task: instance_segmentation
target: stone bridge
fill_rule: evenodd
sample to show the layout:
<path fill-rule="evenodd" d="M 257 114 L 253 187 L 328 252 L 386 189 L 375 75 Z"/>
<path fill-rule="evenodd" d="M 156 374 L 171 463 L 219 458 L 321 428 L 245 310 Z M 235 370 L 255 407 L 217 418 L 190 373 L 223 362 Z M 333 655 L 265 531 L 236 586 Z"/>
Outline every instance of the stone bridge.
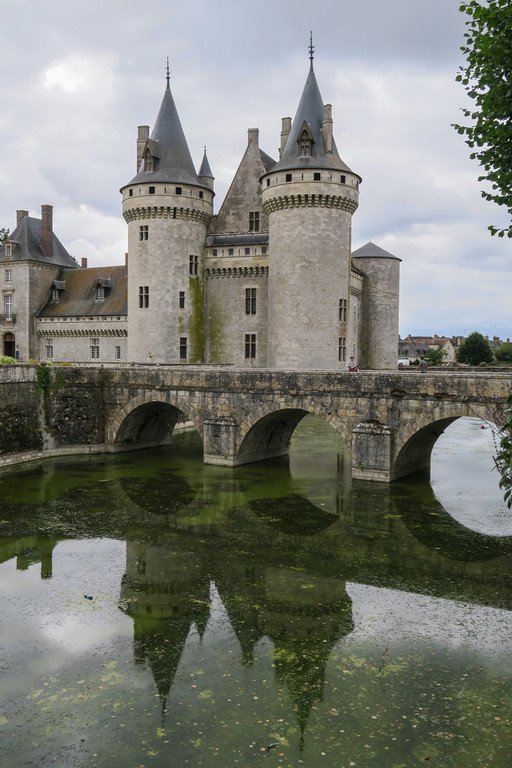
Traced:
<path fill-rule="evenodd" d="M 504 406 L 512 384 L 512 372 L 434 372 L 423 374 L 408 372 L 298 372 L 188 366 L 147 366 L 137 365 L 57 366 L 44 369 L 33 365 L 2 366 L 0 372 L 0 466 L 49 455 L 134 449 L 170 443 L 177 423 L 189 422 L 202 436 L 205 463 L 233 466 L 286 455 L 294 428 L 307 413 L 315 413 L 336 429 L 351 453 L 353 478 L 388 482 L 429 467 L 432 447 L 447 426 L 461 416 L 473 416 L 494 422 L 496 409 Z"/>

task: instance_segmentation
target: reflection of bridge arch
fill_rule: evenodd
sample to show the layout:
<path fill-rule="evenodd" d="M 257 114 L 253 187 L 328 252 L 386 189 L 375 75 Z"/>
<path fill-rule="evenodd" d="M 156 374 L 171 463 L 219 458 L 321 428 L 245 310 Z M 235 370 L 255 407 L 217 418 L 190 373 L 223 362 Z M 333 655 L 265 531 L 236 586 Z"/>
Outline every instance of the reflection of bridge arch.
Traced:
<path fill-rule="evenodd" d="M 243 464 L 247 456 L 254 457 L 251 461 L 288 454 L 289 445 L 292 435 L 299 422 L 308 414 L 315 414 L 332 427 L 340 436 L 349 449 L 351 445 L 351 427 L 341 418 L 340 414 L 308 398 L 299 398 L 287 402 L 288 407 L 279 406 L 275 403 L 267 403 L 257 406 L 244 420 L 240 425 L 239 432 L 241 440 L 238 453 L 239 462 Z"/>
<path fill-rule="evenodd" d="M 395 437 L 394 464 L 394 479 L 399 478 L 411 472 L 430 468 L 430 461 L 432 450 L 437 440 L 449 425 L 459 418 L 469 416 L 489 420 L 489 406 L 484 404 L 472 403 L 470 409 L 467 403 L 455 402 L 449 402 L 440 404 L 424 413 L 418 415 L 398 430 Z"/>
<path fill-rule="evenodd" d="M 146 391 L 129 401 L 118 410 L 113 418 L 107 434 L 107 442 L 118 447 L 145 447 L 165 444 L 170 442 L 172 433 L 177 422 L 185 420 L 193 423 L 195 429 L 202 433 L 200 421 L 188 402 L 182 398 L 177 397 L 172 400 L 157 392 Z"/>

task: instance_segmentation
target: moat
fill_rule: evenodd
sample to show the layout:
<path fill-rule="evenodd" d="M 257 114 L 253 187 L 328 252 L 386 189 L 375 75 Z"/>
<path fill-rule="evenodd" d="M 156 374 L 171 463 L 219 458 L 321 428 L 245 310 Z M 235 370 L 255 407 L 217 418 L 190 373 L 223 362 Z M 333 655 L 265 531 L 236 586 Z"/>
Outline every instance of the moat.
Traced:
<path fill-rule="evenodd" d="M 434 448 L 431 475 L 415 475 L 390 485 L 351 479 L 350 460 L 333 429 L 309 416 L 296 429 L 289 458 L 231 468 L 202 464 L 200 440 L 184 435 L 171 448 L 94 457 L 57 460 L 0 475 L 0 587 L 2 598 L 0 625 L 0 735 L 4 768 L 83 768 L 142 768 L 185 765 L 228 768 L 249 765 L 405 768 L 418 765 L 508 767 L 512 761 L 512 514 L 503 503 L 492 463 L 492 431 L 476 419 L 461 419 L 449 428 Z"/>

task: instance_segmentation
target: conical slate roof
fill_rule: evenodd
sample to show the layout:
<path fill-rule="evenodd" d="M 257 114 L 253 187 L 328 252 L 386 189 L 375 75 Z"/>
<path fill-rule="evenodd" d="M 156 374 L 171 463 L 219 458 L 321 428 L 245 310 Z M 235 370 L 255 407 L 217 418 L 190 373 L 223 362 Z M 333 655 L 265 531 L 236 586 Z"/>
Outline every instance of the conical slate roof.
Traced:
<path fill-rule="evenodd" d="M 152 171 L 144 171 L 144 159 L 137 174 L 129 183 L 154 182 L 184 183 L 204 187 L 195 170 L 188 146 L 170 88 L 169 77 L 167 77 L 167 83 L 162 102 L 149 140 L 147 144 L 151 150 L 154 159 Z"/>
<path fill-rule="evenodd" d="M 313 60 L 311 60 L 310 68 L 302 94 L 281 159 L 272 170 L 281 170 L 299 168 L 323 168 L 347 171 L 351 172 L 350 168 L 341 160 L 334 139 L 332 152 L 327 152 L 325 147 L 323 133 L 324 111 L 324 105 L 313 67 Z M 299 148 L 298 139 L 305 122 L 308 126 L 313 140 L 311 156 L 299 156 Z"/>
<path fill-rule="evenodd" d="M 352 252 L 352 258 L 382 258 L 395 259 L 401 261 L 400 259 L 371 241 Z"/>
<path fill-rule="evenodd" d="M 206 148 L 205 146 L 203 158 L 201 164 L 198 174 L 199 177 L 214 178 L 209 163 L 206 152 Z"/>

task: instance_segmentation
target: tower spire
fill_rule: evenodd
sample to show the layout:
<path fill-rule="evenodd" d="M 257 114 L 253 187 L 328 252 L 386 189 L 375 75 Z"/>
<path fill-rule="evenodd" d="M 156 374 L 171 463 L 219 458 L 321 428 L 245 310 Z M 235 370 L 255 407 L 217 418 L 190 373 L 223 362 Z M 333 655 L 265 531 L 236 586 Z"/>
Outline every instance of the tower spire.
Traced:
<path fill-rule="evenodd" d="M 312 39 L 312 31 L 310 31 L 310 36 L 309 53 L 309 57 L 311 65 L 312 67 L 314 56 L 314 47 Z"/>
<path fill-rule="evenodd" d="M 169 57 L 167 57 L 166 68 L 166 75 L 167 87 L 170 87 L 170 74 L 169 61 Z"/>

